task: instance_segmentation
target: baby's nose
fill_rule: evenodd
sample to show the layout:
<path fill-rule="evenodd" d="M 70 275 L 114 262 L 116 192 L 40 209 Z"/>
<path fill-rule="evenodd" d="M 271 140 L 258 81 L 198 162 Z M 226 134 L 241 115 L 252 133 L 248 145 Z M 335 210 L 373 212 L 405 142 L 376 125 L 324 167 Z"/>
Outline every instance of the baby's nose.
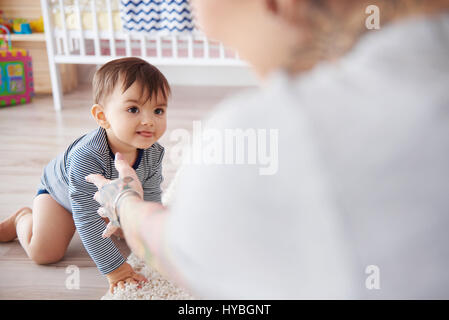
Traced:
<path fill-rule="evenodd" d="M 154 125 L 154 122 L 152 117 L 150 116 L 144 116 L 142 119 L 141 124 L 144 125 Z"/>

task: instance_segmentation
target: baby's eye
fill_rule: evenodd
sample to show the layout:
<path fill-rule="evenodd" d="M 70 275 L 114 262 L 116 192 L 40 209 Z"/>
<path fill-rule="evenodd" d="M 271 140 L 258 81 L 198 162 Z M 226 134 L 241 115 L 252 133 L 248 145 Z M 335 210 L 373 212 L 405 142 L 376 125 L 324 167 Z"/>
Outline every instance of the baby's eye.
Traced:
<path fill-rule="evenodd" d="M 164 109 L 160 108 L 156 108 L 158 109 L 155 109 L 155 114 L 160 115 L 164 114 Z"/>
<path fill-rule="evenodd" d="M 140 110 L 136 107 L 131 107 L 126 110 L 130 113 L 138 113 L 139 111 Z"/>

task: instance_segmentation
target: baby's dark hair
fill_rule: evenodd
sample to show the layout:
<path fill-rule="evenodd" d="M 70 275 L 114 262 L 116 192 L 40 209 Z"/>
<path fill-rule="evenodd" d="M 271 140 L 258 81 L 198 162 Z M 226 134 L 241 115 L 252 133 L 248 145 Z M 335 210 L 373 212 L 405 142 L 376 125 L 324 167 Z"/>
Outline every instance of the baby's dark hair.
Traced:
<path fill-rule="evenodd" d="M 109 96 L 113 91 L 119 80 L 122 79 L 122 92 L 124 92 L 136 81 L 141 85 L 143 101 L 146 101 L 161 92 L 166 101 L 171 94 L 171 90 L 167 80 L 163 74 L 154 66 L 142 59 L 135 57 L 126 57 L 110 61 L 97 70 L 93 78 L 93 96 L 94 104 L 100 104 L 104 103 L 105 98 Z"/>

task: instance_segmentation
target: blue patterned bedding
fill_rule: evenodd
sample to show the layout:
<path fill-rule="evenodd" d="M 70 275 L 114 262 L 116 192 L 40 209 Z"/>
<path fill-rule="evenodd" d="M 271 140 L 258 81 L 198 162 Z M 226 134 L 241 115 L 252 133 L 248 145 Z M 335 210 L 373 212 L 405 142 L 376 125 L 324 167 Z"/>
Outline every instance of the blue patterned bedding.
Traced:
<path fill-rule="evenodd" d="M 135 32 L 144 32 L 151 33 L 155 32 L 164 33 L 191 33 L 194 29 L 194 22 L 191 7 L 188 0 L 120 0 L 120 14 L 123 24 L 124 31 Z"/>

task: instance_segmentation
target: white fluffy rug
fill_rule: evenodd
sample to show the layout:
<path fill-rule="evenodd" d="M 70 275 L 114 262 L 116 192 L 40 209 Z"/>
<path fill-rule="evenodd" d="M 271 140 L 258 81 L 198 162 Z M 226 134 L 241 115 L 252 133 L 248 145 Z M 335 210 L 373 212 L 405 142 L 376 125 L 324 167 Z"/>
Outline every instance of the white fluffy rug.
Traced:
<path fill-rule="evenodd" d="M 127 284 L 124 289 L 118 288 L 115 289 L 113 295 L 109 291 L 100 299 L 105 300 L 185 300 L 196 299 L 183 289 L 178 287 L 163 277 L 159 272 L 147 265 L 135 255 L 131 253 L 127 260 L 136 272 L 140 273 L 148 279 L 147 283 L 141 285 L 141 289 L 136 286 L 138 285 Z M 162 202 L 165 206 L 169 204 L 176 187 L 179 174 L 181 170 L 178 169 L 168 188 L 164 192 L 162 198 Z"/>
<path fill-rule="evenodd" d="M 190 300 L 195 298 L 181 288 L 178 287 L 162 277 L 162 275 L 152 268 L 147 265 L 133 254 L 131 254 L 128 258 L 127 262 L 133 267 L 135 271 L 144 275 L 148 280 L 146 284 L 141 284 L 141 288 L 138 288 L 137 285 L 127 284 L 124 289 L 116 288 L 112 295 L 109 291 L 100 299 L 105 300 Z"/>

